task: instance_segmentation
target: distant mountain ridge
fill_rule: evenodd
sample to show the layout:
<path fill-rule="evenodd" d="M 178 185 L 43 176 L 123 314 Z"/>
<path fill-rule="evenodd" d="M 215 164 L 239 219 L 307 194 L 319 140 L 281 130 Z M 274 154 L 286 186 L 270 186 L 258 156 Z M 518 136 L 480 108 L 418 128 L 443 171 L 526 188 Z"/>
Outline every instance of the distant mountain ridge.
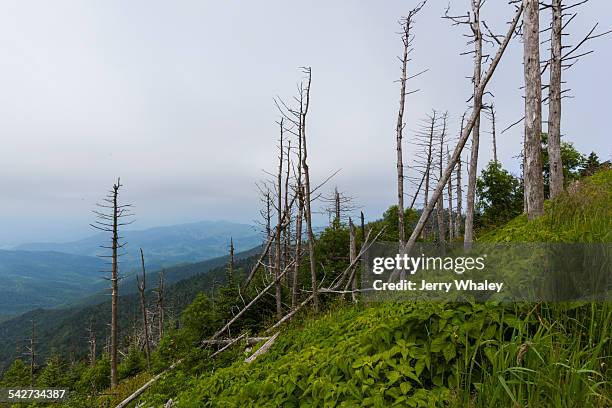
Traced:
<path fill-rule="evenodd" d="M 144 249 L 147 263 L 156 268 L 171 266 L 181 263 L 201 261 L 207 259 L 222 256 L 228 253 L 230 240 L 233 239 L 236 251 L 243 251 L 254 247 L 260 244 L 263 236 L 253 226 L 225 221 L 203 221 L 199 222 L 150 228 L 142 230 L 127 230 L 122 233 L 127 244 L 125 257 L 121 260 L 129 269 L 139 266 L 139 247 Z M 108 244 L 109 236 L 103 233 L 97 233 L 91 236 L 75 241 L 63 243 L 28 243 L 17 246 L 15 250 L 40 251 L 54 251 L 77 255 L 90 256 L 101 254 L 107 254 L 99 245 Z"/>
<path fill-rule="evenodd" d="M 99 258 L 51 251 L 26 251 L 20 250 L 14 251 L 0 250 L 0 314 L 9 315 L 20 313 L 33 309 L 51 307 L 61 305 L 68 299 L 82 296 L 102 289 L 106 283 L 101 272 L 104 266 L 103 262 Z"/>

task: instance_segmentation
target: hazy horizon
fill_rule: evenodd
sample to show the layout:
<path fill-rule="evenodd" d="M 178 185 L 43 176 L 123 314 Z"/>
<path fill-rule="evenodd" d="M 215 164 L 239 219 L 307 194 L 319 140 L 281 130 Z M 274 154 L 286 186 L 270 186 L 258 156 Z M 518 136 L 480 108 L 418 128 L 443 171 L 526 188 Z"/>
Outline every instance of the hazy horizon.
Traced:
<path fill-rule="evenodd" d="M 379 217 L 395 199 L 395 125 L 399 93 L 397 81 L 400 71 L 396 56 L 402 51 L 397 20 L 414 6 L 415 1 L 359 2 L 352 1 L 295 3 L 276 0 L 265 3 L 188 1 L 178 3 L 105 1 L 81 2 L 62 0 L 54 2 L 4 2 L 0 10 L 0 89 L 0 133 L 4 136 L 0 156 L 0 223 L 0 247 L 34 241 L 63 242 L 93 234 L 91 210 L 120 175 L 125 188 L 124 202 L 134 203 L 137 220 L 134 229 L 215 219 L 251 224 L 259 215 L 259 200 L 255 183 L 275 169 L 278 114 L 272 100 L 277 95 L 290 100 L 301 77 L 300 66 L 312 65 L 313 79 L 308 143 L 313 185 L 340 168 L 340 172 L 327 186 L 327 192 L 335 186 L 354 198 L 369 220 Z M 458 55 L 466 50 L 464 30 L 441 18 L 448 2 L 430 1 L 416 19 L 414 49 L 409 71 L 430 70 L 408 84 L 422 91 L 408 96 L 406 105 L 405 164 L 409 165 L 414 148 L 409 143 L 420 119 L 433 109 L 450 112 L 451 135 L 458 132 L 459 121 L 471 92 L 472 59 Z M 611 158 L 609 130 L 600 122 L 609 112 L 610 83 L 606 80 L 612 56 L 609 35 L 592 41 L 584 50 L 596 50 L 562 75 L 576 99 L 564 99 L 561 133 L 583 153 L 596 151 L 603 160 Z M 522 44 L 514 39 L 488 88 L 495 96 L 499 131 L 522 116 Z M 586 34 L 599 17 L 612 14 L 612 2 L 591 0 L 568 28 L 567 42 L 573 44 Z M 503 166 L 517 174 L 522 129 L 520 125 L 498 137 L 498 153 Z M 486 2 L 481 15 L 495 32 L 505 32 L 513 7 Z M 491 160 L 490 135 L 482 133 L 479 167 Z M 460 13 L 467 9 L 467 2 L 453 1 L 451 9 Z M 489 122 L 483 118 L 483 132 L 489 131 Z M 548 23 L 548 13 L 542 12 L 543 26 Z M 602 20 L 598 32 L 610 29 Z"/>

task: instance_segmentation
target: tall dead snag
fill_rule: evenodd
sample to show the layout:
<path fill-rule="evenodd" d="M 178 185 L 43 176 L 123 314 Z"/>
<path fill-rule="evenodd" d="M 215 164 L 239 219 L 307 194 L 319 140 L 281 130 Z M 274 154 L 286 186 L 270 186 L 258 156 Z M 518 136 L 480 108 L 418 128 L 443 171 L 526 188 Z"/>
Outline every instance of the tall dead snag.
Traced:
<path fill-rule="evenodd" d="M 443 173 L 441 180 L 439 180 L 433 194 L 432 199 L 423 210 L 419 219 L 406 245 L 406 253 L 410 253 L 417 239 L 421 233 L 427 220 L 431 214 L 435 202 L 441 194 L 453 171 L 456 164 L 460 158 L 461 153 L 479 115 L 482 106 L 475 105 L 464 128 L 451 157 L 451 161 L 447 165 Z M 510 26 L 488 68 L 482 78 L 477 88 L 477 93 L 481 99 L 487 85 L 490 80 L 506 49 L 513 35 L 523 10 L 522 3 L 517 9 Z"/>
<path fill-rule="evenodd" d="M 284 133 L 283 120 L 282 117 L 279 123 L 280 127 L 280 133 L 279 164 L 277 176 L 277 183 L 276 187 L 277 191 L 277 224 L 275 238 L 275 269 L 274 267 L 276 281 L 275 290 L 276 307 L 277 317 L 281 319 L 282 315 L 281 283 L 278 278 L 281 271 L 281 230 L 283 214 L 282 191 L 282 182 L 284 158 Z"/>
<path fill-rule="evenodd" d="M 145 267 L 144 254 L 142 248 L 140 248 L 141 261 L 142 273 L 142 282 L 137 275 L 137 286 L 139 293 L 141 310 L 143 322 L 144 335 L 145 339 L 145 352 L 147 367 L 150 371 L 150 364 L 151 350 L 149 328 L 147 313 L 145 293 L 146 287 L 146 271 Z"/>
<path fill-rule="evenodd" d="M 436 206 L 436 210 L 438 229 L 438 240 L 440 243 L 444 243 L 446 234 L 445 228 L 444 211 L 444 197 L 442 192 L 439 196 L 437 200 Z M 438 155 L 438 160 L 439 174 L 438 179 L 442 179 L 443 165 L 443 156 L 444 144 L 446 135 L 447 121 L 447 113 L 444 113 L 442 117 L 442 130 L 438 137 L 439 146 Z"/>
<path fill-rule="evenodd" d="M 96 358 L 96 352 L 97 354 L 96 345 L 97 347 L 96 340 L 95 330 L 93 327 L 93 322 L 90 322 L 90 324 L 88 330 L 88 339 L 89 349 L 88 358 L 90 367 L 94 367 L 95 366 Z"/>
<path fill-rule="evenodd" d="M 408 56 L 410 52 L 413 38 L 410 32 L 414 16 L 421 10 L 425 3 L 424 0 L 408 13 L 408 16 L 401 19 L 402 30 L 403 54 L 401 58 L 400 95 L 398 115 L 396 125 L 397 177 L 398 211 L 398 226 L 399 234 L 398 239 L 401 248 L 405 243 L 404 196 L 404 169 L 402 153 L 402 148 L 403 130 L 405 126 L 404 120 L 405 100 L 407 94 L 406 85 L 408 79 L 407 74 L 407 70 Z"/>
<path fill-rule="evenodd" d="M 461 237 L 462 213 L 462 161 L 460 156 L 457 162 L 456 173 L 456 197 L 457 203 L 456 207 L 455 228 L 455 237 Z"/>
<path fill-rule="evenodd" d="M 452 242 L 454 238 L 454 230 L 453 207 L 453 196 L 452 175 L 448 181 L 447 185 L 448 205 L 448 228 L 449 242 Z M 446 147 L 446 158 L 447 162 L 450 162 L 450 154 L 447 145 Z"/>
<path fill-rule="evenodd" d="M 496 136 L 496 113 L 495 109 L 494 104 L 487 105 L 486 114 L 489 119 L 491 123 L 492 146 L 493 157 L 494 163 L 498 163 L 497 151 Z"/>
<path fill-rule="evenodd" d="M 551 32 L 551 41 L 550 68 L 548 126 L 548 152 L 550 171 L 549 185 L 551 198 L 556 197 L 563 189 L 563 169 L 560 144 L 561 132 L 560 128 L 561 124 L 561 99 L 562 41 L 562 17 L 563 13 L 561 0 L 552 0 L 551 9 L 552 13 Z"/>
<path fill-rule="evenodd" d="M 524 64 L 525 94 L 524 148 L 525 156 L 523 174 L 528 219 L 532 220 L 543 214 L 544 194 L 541 153 L 541 142 L 542 120 L 541 105 L 542 101 L 541 92 L 541 84 L 539 42 L 539 0 L 523 0 L 524 14 L 523 20 Z"/>
<path fill-rule="evenodd" d="M 302 240 L 302 225 L 304 210 L 304 188 L 302 184 L 302 170 L 301 166 L 302 158 L 302 145 L 301 130 L 298 129 L 298 154 L 296 178 L 296 194 L 298 198 L 298 209 L 295 221 L 295 253 L 294 258 L 295 262 L 293 271 L 292 282 L 292 311 L 298 306 L 298 293 L 299 271 L 301 262 Z"/>
<path fill-rule="evenodd" d="M 158 283 L 156 291 L 157 297 L 156 308 L 157 306 L 158 330 L 158 345 L 163 337 L 164 323 L 164 280 L 165 270 L 161 269 L 163 270 L 159 273 L 158 279 Z"/>
<path fill-rule="evenodd" d="M 309 168 L 307 160 L 308 155 L 307 150 L 306 123 L 310 100 L 311 78 L 311 67 L 304 67 L 303 70 L 306 75 L 306 86 L 304 89 L 304 101 L 300 107 L 300 124 L 299 128 L 302 141 L 302 168 L 304 179 L 304 205 L 306 225 L 308 240 L 308 246 L 310 266 L 313 303 L 314 312 L 318 312 L 319 308 L 318 296 L 317 291 L 318 289 L 316 271 L 316 265 L 314 249 L 314 234 L 312 226 L 311 191 Z"/>
<path fill-rule="evenodd" d="M 119 192 L 122 185 L 119 178 L 110 191 L 98 206 L 102 211 L 93 210 L 96 215 L 96 221 L 91 226 L 97 229 L 111 234 L 111 246 L 106 246 L 102 245 L 101 248 L 111 250 L 111 255 L 102 255 L 101 258 L 111 258 L 111 329 L 110 348 L 111 370 L 111 388 L 116 387 L 118 382 L 117 370 L 118 360 L 118 298 L 119 264 L 120 250 L 128 244 L 120 241 L 119 231 L 120 227 L 127 225 L 134 221 L 129 221 L 125 222 L 122 220 L 133 215 L 130 212 L 130 204 L 119 205 Z"/>
<path fill-rule="evenodd" d="M 350 217 L 349 219 L 349 264 L 355 264 L 356 262 L 357 255 L 356 234 L 355 227 Z M 356 276 L 353 272 L 351 282 L 351 294 L 352 300 L 355 304 L 357 301 L 357 280 Z"/>
<path fill-rule="evenodd" d="M 34 386 L 34 378 L 36 366 L 36 345 L 37 343 L 35 333 L 35 321 L 33 318 L 31 321 L 31 336 L 29 340 L 29 345 L 26 346 L 26 353 L 24 353 L 30 357 L 30 385 Z"/>
<path fill-rule="evenodd" d="M 460 16 L 450 16 L 447 9 L 445 17 L 452 21 L 456 25 L 469 25 L 471 30 L 470 39 L 470 43 L 474 45 L 473 56 L 474 67 L 472 80 L 473 84 L 473 94 L 471 98 L 473 105 L 473 112 L 478 112 L 472 128 L 472 139 L 468 172 L 468 185 L 466 201 L 465 230 L 464 235 L 464 246 L 467 248 L 471 247 L 474 238 L 473 227 L 475 203 L 476 185 L 479 149 L 480 127 L 480 113 L 482 106 L 482 102 L 483 94 L 479 92 L 479 84 L 481 83 L 482 71 L 483 53 L 482 42 L 483 38 L 481 28 L 480 10 L 482 5 L 482 0 L 471 0 L 471 7 L 472 13 Z"/>

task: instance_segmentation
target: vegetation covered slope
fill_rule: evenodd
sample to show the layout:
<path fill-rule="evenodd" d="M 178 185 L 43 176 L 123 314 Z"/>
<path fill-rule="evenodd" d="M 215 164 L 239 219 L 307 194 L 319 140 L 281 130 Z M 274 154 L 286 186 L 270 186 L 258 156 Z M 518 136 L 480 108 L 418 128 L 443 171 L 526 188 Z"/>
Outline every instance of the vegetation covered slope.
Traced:
<path fill-rule="evenodd" d="M 107 294 L 89 297 L 86 302 L 70 307 L 54 309 L 37 309 L 0 323 L 0 372 L 4 371 L 13 360 L 22 353 L 24 344 L 31 336 L 31 320 L 35 321 L 38 341 L 37 354 L 39 362 L 43 362 L 54 353 L 66 360 L 70 358 L 79 359 L 86 356 L 88 348 L 87 330 L 90 324 L 102 345 L 108 335 L 108 323 L 110 315 L 110 302 Z M 166 269 L 164 276 L 166 281 L 165 300 L 169 320 L 181 313 L 184 308 L 191 303 L 199 292 L 209 293 L 215 285 L 219 286 L 225 279 L 225 265 L 228 260 L 226 256 L 206 261 Z M 140 318 L 139 299 L 135 291 L 136 284 L 133 277 L 122 288 L 119 300 L 121 317 L 120 336 L 131 334 L 131 328 Z M 236 254 L 237 268 L 249 269 L 255 249 Z M 151 291 L 157 281 L 158 271 L 148 274 L 147 278 L 149 290 L 147 295 L 150 302 L 154 304 L 155 294 Z M 131 282 L 132 288 L 125 287 Z M 97 352 L 103 352 L 101 346 Z"/>
<path fill-rule="evenodd" d="M 174 372 L 141 398 L 152 403 L 160 403 L 169 397 L 178 400 L 182 406 L 298 406 L 373 406 L 582 406 L 605 407 L 612 405 L 612 349 L 610 341 L 612 330 L 612 307 L 608 304 L 528 304 L 511 306 L 496 304 L 432 304 L 388 303 L 356 307 L 343 305 L 319 319 L 306 319 L 286 330 L 269 352 L 250 364 L 245 364 L 240 356 L 233 364 L 210 372 L 206 369 Z M 545 217 L 530 224 L 522 216 L 480 239 L 487 242 L 570 241 L 610 242 L 611 218 L 612 171 L 604 171 L 570 188 L 569 193 L 547 205 Z"/>

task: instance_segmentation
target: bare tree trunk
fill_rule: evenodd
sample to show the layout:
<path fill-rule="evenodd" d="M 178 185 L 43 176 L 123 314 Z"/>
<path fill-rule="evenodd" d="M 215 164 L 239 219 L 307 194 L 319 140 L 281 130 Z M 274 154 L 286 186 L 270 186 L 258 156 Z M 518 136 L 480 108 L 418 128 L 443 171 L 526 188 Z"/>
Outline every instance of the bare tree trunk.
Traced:
<path fill-rule="evenodd" d="M 308 245 L 312 288 L 313 306 L 315 313 L 319 311 L 319 306 L 317 290 L 318 290 L 317 283 L 316 268 L 314 248 L 314 233 L 312 227 L 311 194 L 311 187 L 309 175 L 309 168 L 307 162 L 307 149 L 306 126 L 306 119 L 309 107 L 310 97 L 311 75 L 311 68 L 304 68 L 307 78 L 307 85 L 305 89 L 305 103 L 300 108 L 300 126 L 302 142 L 302 167 L 304 178 L 304 193 L 305 215 L 308 239 Z"/>
<path fill-rule="evenodd" d="M 424 209 L 428 206 L 429 193 L 430 187 L 430 182 L 431 168 L 433 153 L 432 155 L 434 133 L 436 120 L 436 112 L 434 109 L 431 119 L 431 123 L 429 136 L 428 147 L 427 160 L 425 172 L 425 178 L 424 201 Z M 426 232 L 424 228 L 423 231 L 422 238 L 425 238 Z"/>
<path fill-rule="evenodd" d="M 402 145 L 404 123 L 403 118 L 405 106 L 406 86 L 407 76 L 406 72 L 408 59 L 409 43 L 410 19 L 406 18 L 404 23 L 402 40 L 403 42 L 403 55 L 401 61 L 402 65 L 400 81 L 400 94 L 399 107 L 396 128 L 396 145 L 397 159 L 396 163 L 397 175 L 398 217 L 398 229 L 399 233 L 398 238 L 400 247 L 404 247 L 405 239 L 404 201 L 404 181 L 403 168 Z"/>
<path fill-rule="evenodd" d="M 452 183 L 452 177 L 450 177 L 447 184 L 448 204 L 448 228 L 449 242 L 452 242 L 454 238 L 453 233 L 454 235 L 454 230 L 453 207 L 453 199 L 452 192 L 453 188 Z M 450 162 L 450 154 L 447 145 L 446 150 L 447 162 Z"/>
<path fill-rule="evenodd" d="M 298 304 L 298 293 L 299 271 L 301 258 L 302 244 L 302 223 L 304 207 L 303 188 L 300 180 L 297 187 L 299 196 L 298 207 L 298 212 L 296 220 L 296 230 L 295 235 L 296 239 L 295 252 L 295 263 L 293 272 L 292 289 L 292 309 L 296 308 Z M 302 170 L 298 170 L 299 173 Z"/>
<path fill-rule="evenodd" d="M 561 120 L 561 99 L 562 39 L 562 0 L 552 0 L 552 20 L 551 43 L 550 73 L 549 96 L 548 129 L 548 151 L 550 170 L 550 198 L 553 198 L 562 192 L 564 183 L 563 167 L 562 163 L 560 143 L 561 131 L 560 132 Z"/>
<path fill-rule="evenodd" d="M 442 192 L 438 197 L 436 207 L 439 239 L 437 240 L 441 243 L 444 243 L 446 234 L 445 230 L 444 211 L 444 197 Z M 440 135 L 439 158 L 439 179 L 443 178 L 442 177 L 443 169 L 443 153 L 444 141 L 446 133 L 447 117 L 447 112 L 443 116 L 443 127 L 442 131 Z"/>
<path fill-rule="evenodd" d="M 291 165 L 291 140 L 288 140 L 288 143 L 286 155 L 286 171 L 284 189 L 284 210 L 288 218 L 288 222 L 286 223 L 286 227 L 283 231 L 283 263 L 282 267 L 284 268 L 289 260 L 289 249 L 291 245 L 291 208 L 289 198 L 289 185 Z M 288 286 L 288 276 L 290 275 L 285 275 L 285 285 Z"/>
<path fill-rule="evenodd" d="M 460 156 L 457 161 L 456 174 L 456 188 L 457 202 L 456 209 L 455 232 L 455 237 L 461 236 L 462 212 L 462 162 Z"/>
<path fill-rule="evenodd" d="M 88 341 L 89 345 L 89 363 L 90 367 L 94 367 L 95 366 L 96 358 L 96 337 L 95 332 L 93 328 L 93 324 L 90 323 L 89 330 L 88 328 L 89 337 Z"/>
<path fill-rule="evenodd" d="M 158 340 L 158 344 L 162 340 L 163 336 L 164 326 L 164 275 L 166 271 L 162 270 L 159 275 L 158 279 L 157 294 L 157 302 L 158 328 L 158 334 L 159 336 Z"/>
<path fill-rule="evenodd" d="M 31 321 L 31 335 L 29 345 L 29 347 L 27 347 L 28 353 L 30 357 L 30 385 L 33 386 L 34 384 L 34 378 L 36 365 L 35 360 L 36 362 L 36 346 L 35 325 L 35 321 L 33 318 Z"/>
<path fill-rule="evenodd" d="M 481 105 L 475 105 L 473 110 L 453 152 L 450 163 L 446 167 L 442 179 L 438 181 L 436 188 L 433 193 L 432 201 L 425 207 L 406 245 L 405 253 L 410 253 L 413 247 L 434 207 L 434 201 L 438 198 L 451 175 L 455 165 L 460 158 L 461 153 L 479 115 L 482 107 Z M 481 98 L 491 78 L 504 53 L 517 25 L 523 10 L 522 3 L 518 8 L 507 32 L 484 76 L 483 76 L 477 89 L 477 93 Z"/>
<path fill-rule="evenodd" d="M 478 112 L 472 131 L 472 136 L 471 153 L 468 171 L 468 183 L 465 224 L 464 243 L 464 248 L 471 248 L 474 239 L 473 224 L 475 201 L 476 184 L 478 160 L 479 141 L 480 131 L 480 111 L 482 107 L 482 94 L 478 92 L 478 87 L 481 81 L 482 53 L 482 36 L 480 22 L 480 8 L 481 4 L 480 0 L 472 0 L 472 5 L 473 19 L 470 25 L 474 36 L 474 45 L 475 49 L 473 81 L 474 85 L 473 101 L 474 107 L 473 111 Z"/>
<path fill-rule="evenodd" d="M 524 174 L 525 194 L 527 202 L 527 211 L 528 219 L 532 220 L 543 214 L 543 205 L 544 199 L 541 154 L 541 84 L 539 42 L 539 0 L 523 0 L 524 7 L 523 30 L 524 54 L 525 100 L 525 163 Z"/>
<path fill-rule="evenodd" d="M 151 367 L 150 363 L 151 354 L 151 350 L 149 330 L 147 315 L 145 294 L 146 286 L 146 271 L 145 267 L 144 254 L 142 248 L 140 248 L 141 259 L 142 273 L 142 281 L 140 281 L 137 275 L 137 285 L 140 297 L 140 303 L 142 315 L 144 331 L 145 341 L 145 352 L 147 367 L 150 371 Z"/>
<path fill-rule="evenodd" d="M 492 128 L 492 140 L 493 154 L 493 158 L 495 163 L 498 163 L 497 151 L 496 138 L 496 124 L 495 109 L 493 103 L 490 107 L 490 111 Z"/>
<path fill-rule="evenodd" d="M 351 219 L 349 217 L 349 260 L 350 264 L 355 264 L 357 255 L 356 234 L 355 227 Z M 352 294 L 351 292 L 352 301 L 357 304 L 357 292 L 356 294 L 357 286 L 357 281 L 356 274 L 352 274 L 351 284 Z"/>
<path fill-rule="evenodd" d="M 279 164 L 277 178 L 277 220 L 275 250 L 275 276 L 276 280 L 275 291 L 276 306 L 277 318 L 281 319 L 282 315 L 281 283 L 278 278 L 281 272 L 281 225 L 283 220 L 282 211 L 282 181 L 284 157 L 283 136 L 283 120 L 281 117 L 280 126 L 280 147 Z"/>

